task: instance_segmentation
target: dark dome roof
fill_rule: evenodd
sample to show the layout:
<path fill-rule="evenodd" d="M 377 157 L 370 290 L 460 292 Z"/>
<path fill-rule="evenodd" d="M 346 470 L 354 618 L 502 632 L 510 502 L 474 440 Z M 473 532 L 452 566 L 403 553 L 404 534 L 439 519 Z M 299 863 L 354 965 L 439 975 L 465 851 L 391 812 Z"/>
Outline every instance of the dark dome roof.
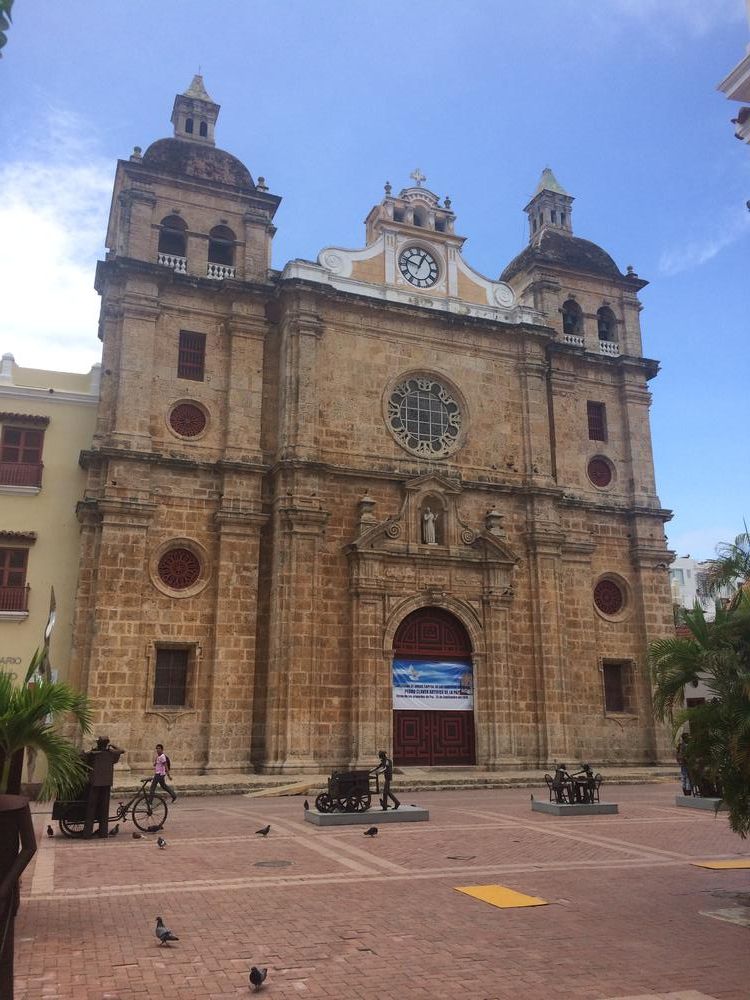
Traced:
<path fill-rule="evenodd" d="M 255 186 L 249 171 L 236 157 L 211 145 L 192 142 L 174 138 L 166 138 L 157 141 L 150 145 L 143 156 L 143 164 L 161 172 L 224 184 L 239 188 L 254 190 Z"/>
<path fill-rule="evenodd" d="M 611 278 L 620 278 L 624 277 L 611 257 L 598 245 L 559 230 L 545 228 L 540 237 L 528 246 L 509 263 L 500 276 L 501 280 L 507 281 L 523 270 L 533 265 L 546 263 Z"/>

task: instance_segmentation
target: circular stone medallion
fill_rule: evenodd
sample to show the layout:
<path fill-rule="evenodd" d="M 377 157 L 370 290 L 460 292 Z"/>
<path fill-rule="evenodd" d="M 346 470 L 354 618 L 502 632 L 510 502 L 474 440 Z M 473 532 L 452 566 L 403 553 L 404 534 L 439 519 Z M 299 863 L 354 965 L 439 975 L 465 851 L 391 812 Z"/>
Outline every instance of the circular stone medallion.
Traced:
<path fill-rule="evenodd" d="M 425 458 L 444 457 L 456 449 L 461 428 L 461 410 L 458 402 L 439 380 L 430 376 L 412 376 L 395 386 L 388 399 L 387 410 L 387 423 L 396 440 L 405 448 L 413 453 Z"/>

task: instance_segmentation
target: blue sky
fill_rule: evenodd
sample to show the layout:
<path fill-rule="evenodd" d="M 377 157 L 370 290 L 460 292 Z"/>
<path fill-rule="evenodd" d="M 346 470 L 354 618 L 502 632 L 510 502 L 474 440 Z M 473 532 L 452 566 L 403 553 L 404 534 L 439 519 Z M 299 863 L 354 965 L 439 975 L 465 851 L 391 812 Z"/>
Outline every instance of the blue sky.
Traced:
<path fill-rule="evenodd" d="M 98 357 L 93 266 L 101 256 L 115 160 L 171 132 L 171 103 L 200 67 L 209 93 L 222 107 L 216 138 L 283 197 L 274 246 L 275 267 L 294 257 L 314 258 L 323 245 L 362 246 L 364 217 L 390 179 L 397 191 L 417 165 L 427 174 L 427 187 L 452 198 L 469 263 L 493 278 L 526 243 L 525 204 L 546 164 L 574 197 L 575 233 L 595 241 L 652 283 L 642 292 L 645 353 L 663 363 L 653 388 L 652 422 L 657 480 L 662 504 L 676 511 L 667 533 L 677 553 L 706 558 L 749 519 L 750 467 L 745 428 L 748 375 L 748 264 L 750 260 L 750 150 L 732 137 L 736 108 L 715 87 L 742 57 L 750 37 L 743 0 L 439 0 L 418 5 L 381 0 L 227 0 L 210 4 L 181 0 L 104 3 L 99 0 L 16 0 L 13 25 L 0 67 L 0 273 L 3 277 L 0 349 L 27 366 L 86 371 Z"/>

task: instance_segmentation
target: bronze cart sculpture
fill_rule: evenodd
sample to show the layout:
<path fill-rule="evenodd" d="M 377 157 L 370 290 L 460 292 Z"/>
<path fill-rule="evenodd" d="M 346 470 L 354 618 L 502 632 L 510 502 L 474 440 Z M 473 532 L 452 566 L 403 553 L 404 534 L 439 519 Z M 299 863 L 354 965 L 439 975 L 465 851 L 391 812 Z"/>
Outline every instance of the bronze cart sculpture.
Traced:
<path fill-rule="evenodd" d="M 328 780 L 328 790 L 318 795 L 315 801 L 316 808 L 320 813 L 345 812 L 350 813 L 367 811 L 370 807 L 373 794 L 377 796 L 379 789 L 378 776 L 367 770 L 353 770 L 344 772 L 333 772 Z"/>

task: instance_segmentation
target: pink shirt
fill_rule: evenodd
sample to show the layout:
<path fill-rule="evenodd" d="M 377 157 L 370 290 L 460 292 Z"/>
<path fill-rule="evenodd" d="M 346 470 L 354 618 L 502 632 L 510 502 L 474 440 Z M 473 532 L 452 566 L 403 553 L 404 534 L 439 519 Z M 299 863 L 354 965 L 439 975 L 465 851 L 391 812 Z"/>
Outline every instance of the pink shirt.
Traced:
<path fill-rule="evenodd" d="M 160 775 L 165 775 L 167 770 L 167 761 L 166 756 L 163 752 L 155 758 L 155 764 L 154 766 L 155 774 Z"/>

